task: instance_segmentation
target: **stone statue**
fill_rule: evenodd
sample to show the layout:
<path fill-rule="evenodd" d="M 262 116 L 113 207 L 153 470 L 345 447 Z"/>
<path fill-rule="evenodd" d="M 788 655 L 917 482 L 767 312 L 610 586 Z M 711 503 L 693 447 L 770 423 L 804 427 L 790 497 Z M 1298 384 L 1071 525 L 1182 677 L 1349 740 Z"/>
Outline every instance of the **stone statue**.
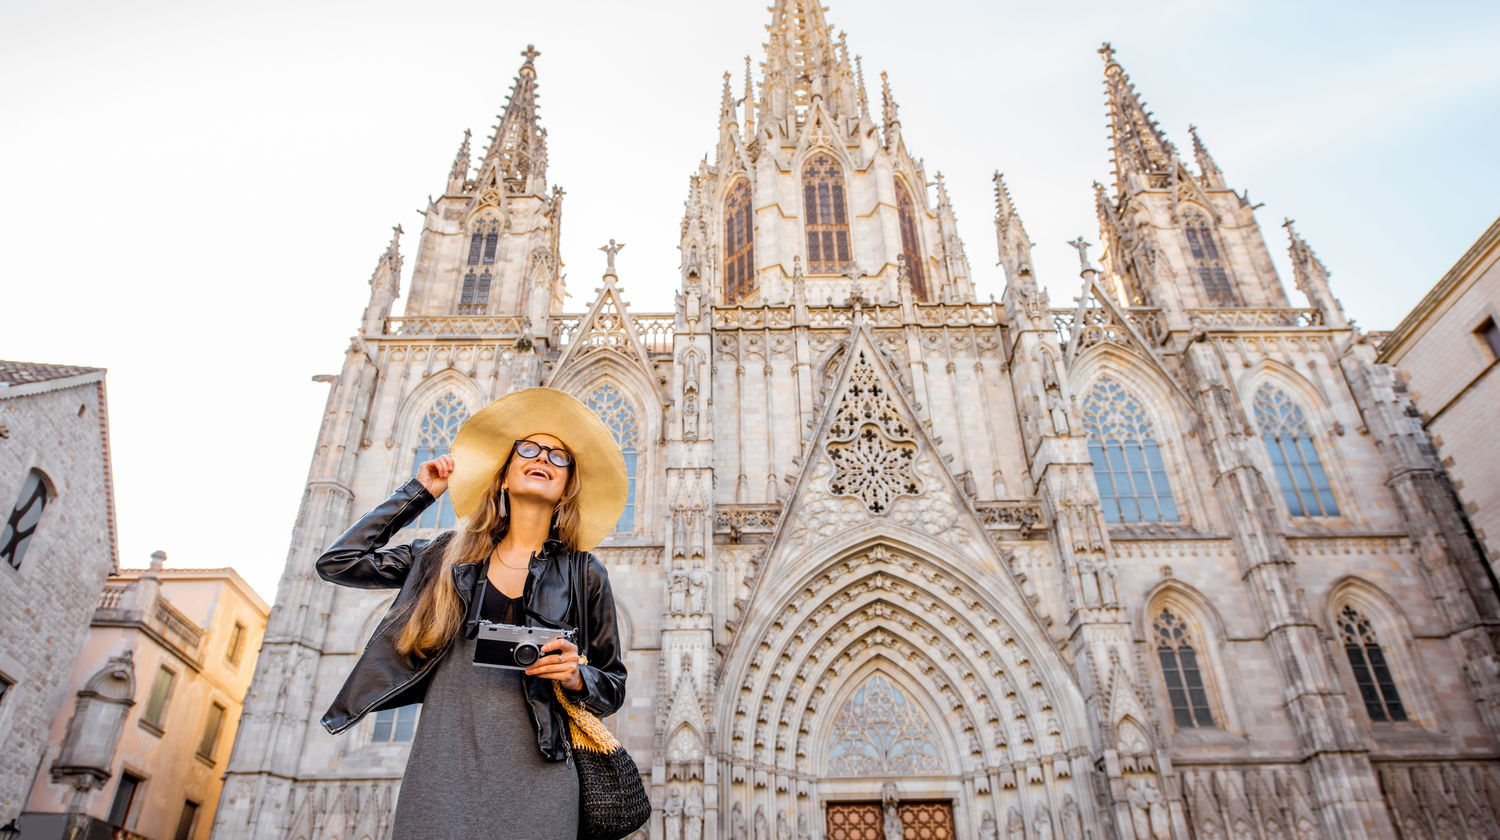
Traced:
<path fill-rule="evenodd" d="M 897 787 L 893 782 L 886 782 L 882 787 L 883 833 L 884 840 L 903 840 L 904 832 L 898 806 Z"/>
<path fill-rule="evenodd" d="M 668 574 L 669 610 L 672 615 L 686 615 L 686 604 L 688 577 L 681 561 L 675 561 Z"/>
<path fill-rule="evenodd" d="M 1098 569 L 1098 580 L 1104 605 L 1113 605 L 1118 603 L 1115 572 L 1111 564 L 1106 561 L 1100 563 Z"/>
<path fill-rule="evenodd" d="M 1151 837 L 1150 829 L 1149 808 L 1139 782 L 1128 786 L 1126 790 L 1135 837 L 1139 840 L 1146 840 Z"/>
<path fill-rule="evenodd" d="M 1169 814 L 1163 797 L 1158 787 L 1154 781 L 1147 781 L 1144 786 L 1143 797 L 1147 805 L 1150 829 L 1153 840 L 1172 840 Z"/>
<path fill-rule="evenodd" d="M 679 787 L 674 786 L 670 789 L 664 809 L 665 840 L 681 840 L 682 818 L 684 806 Z"/>
<path fill-rule="evenodd" d="M 1008 812 L 1007 821 L 1007 840 L 1025 840 L 1025 829 L 1024 820 L 1021 814 L 1015 807 L 1011 807 Z"/>
<path fill-rule="evenodd" d="M 1070 795 L 1065 795 L 1061 818 L 1061 832 L 1064 840 L 1083 840 L 1083 830 L 1081 814 L 1076 803 Z"/>
<path fill-rule="evenodd" d="M 766 818 L 763 805 L 757 805 L 754 821 L 754 840 L 770 840 L 770 835 L 769 824 Z"/>
<path fill-rule="evenodd" d="M 624 243 L 617 243 L 612 238 L 606 246 L 601 246 L 599 250 L 606 252 L 607 256 L 607 262 L 606 275 L 616 275 L 615 260 L 616 254 L 625 247 Z"/>
<path fill-rule="evenodd" d="M 747 830 L 742 804 L 737 801 L 732 808 L 730 816 L 730 840 L 747 840 L 746 832 Z"/>
<path fill-rule="evenodd" d="M 708 574 L 701 561 L 697 561 L 689 574 L 689 581 L 688 614 L 696 616 L 706 615 L 706 605 L 708 582 Z"/>
<path fill-rule="evenodd" d="M 777 840 L 792 840 L 791 830 L 785 811 L 779 811 L 777 815 L 777 821 L 776 834 Z"/>
<path fill-rule="evenodd" d="M 702 840 L 703 832 L 703 819 L 704 809 L 700 787 L 695 786 L 690 789 L 688 800 L 684 810 L 685 818 L 683 840 Z"/>
<path fill-rule="evenodd" d="M 979 830 L 979 836 L 980 840 L 998 840 L 998 830 L 994 816 L 991 812 L 986 811 L 982 818 Z"/>
<path fill-rule="evenodd" d="M 1100 605 L 1100 595 L 1096 567 L 1087 555 L 1079 555 L 1076 559 L 1084 603 L 1090 607 L 1096 607 Z"/>
<path fill-rule="evenodd" d="M 698 439 L 699 415 L 697 393 L 689 390 L 684 397 L 683 418 L 683 434 L 684 440 L 693 441 Z"/>
<path fill-rule="evenodd" d="M 797 819 L 797 840 L 811 840 L 812 836 L 809 827 L 808 818 L 806 813 L 801 813 Z"/>
<path fill-rule="evenodd" d="M 1053 840 L 1053 831 L 1051 815 L 1045 804 L 1039 803 L 1034 813 L 1033 834 L 1035 840 Z"/>

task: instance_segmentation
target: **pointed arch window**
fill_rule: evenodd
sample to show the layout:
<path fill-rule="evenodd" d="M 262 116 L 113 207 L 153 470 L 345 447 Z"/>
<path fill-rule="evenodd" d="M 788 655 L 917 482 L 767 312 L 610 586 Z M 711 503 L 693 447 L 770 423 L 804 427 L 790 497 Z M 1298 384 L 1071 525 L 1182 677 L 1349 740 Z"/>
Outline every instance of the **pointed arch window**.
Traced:
<path fill-rule="evenodd" d="M 593 390 L 585 401 L 587 406 L 599 417 L 610 430 L 623 455 L 627 474 L 627 495 L 625 508 L 615 529 L 616 534 L 634 531 L 634 524 L 640 432 L 635 412 L 618 388 L 610 384 L 603 384 Z"/>
<path fill-rule="evenodd" d="M 478 313 L 487 305 L 492 276 L 491 272 L 488 268 L 477 274 L 471 268 L 464 277 L 460 300 L 460 312 L 470 314 Z"/>
<path fill-rule="evenodd" d="M 1369 619 L 1351 606 L 1345 605 L 1337 616 L 1338 629 L 1365 708 L 1372 722 L 1406 722 L 1408 718 L 1384 654 Z"/>
<path fill-rule="evenodd" d="M 1130 394 L 1116 381 L 1104 376 L 1096 382 L 1082 402 L 1081 411 L 1084 429 L 1089 439 L 1088 448 L 1105 518 L 1107 522 L 1177 521 L 1178 513 L 1160 449 L 1154 437 L 1153 425 L 1139 400 Z"/>
<path fill-rule="evenodd" d="M 1195 262 L 1194 268 L 1209 304 L 1220 306 L 1239 306 L 1238 297 L 1230 280 L 1220 250 L 1208 221 L 1201 213 L 1189 212 L 1185 217 L 1185 232 L 1190 251 Z"/>
<path fill-rule="evenodd" d="M 754 240 L 753 210 L 751 205 L 752 193 L 748 180 L 740 179 L 729 192 L 724 211 L 725 295 L 726 303 L 734 303 L 752 291 L 755 285 Z"/>
<path fill-rule="evenodd" d="M 485 217 L 476 223 L 472 232 L 467 263 L 469 266 L 484 265 L 491 265 L 495 263 L 498 245 L 499 221 L 492 217 Z"/>
<path fill-rule="evenodd" d="M 920 242 L 917 231 L 915 207 L 904 183 L 897 178 L 895 186 L 902 250 L 909 284 L 915 298 L 920 301 L 928 301 L 928 293 L 925 281 L 924 266 L 921 256 Z"/>
<path fill-rule="evenodd" d="M 1215 726 L 1197 654 L 1188 625 L 1169 609 L 1163 609 L 1153 621 L 1153 633 L 1163 677 L 1176 726 L 1186 728 L 1211 728 Z"/>
<path fill-rule="evenodd" d="M 413 463 L 413 475 L 422 463 L 448 453 L 454 437 L 469 415 L 462 401 L 452 392 L 448 392 L 435 401 L 422 420 Z M 449 496 L 445 493 L 438 501 L 423 511 L 418 523 L 420 528 L 448 528 L 456 525 L 456 518 Z"/>
<path fill-rule="evenodd" d="M 830 154 L 818 154 L 806 163 L 802 175 L 808 268 L 809 274 L 839 274 L 846 270 L 851 259 L 844 182 L 841 166 Z"/>
<path fill-rule="evenodd" d="M 1339 516 L 1339 510 L 1303 411 L 1284 390 L 1266 383 L 1259 388 L 1254 399 L 1254 414 L 1290 514 L 1299 517 Z"/>
<path fill-rule="evenodd" d="M 944 767 L 930 723 L 917 705 L 908 700 L 902 691 L 880 674 L 875 674 L 843 704 L 835 721 L 828 756 L 828 775 L 837 777 L 903 775 L 941 773 Z"/>
<path fill-rule="evenodd" d="M 0 533 L 0 557 L 14 569 L 19 569 L 48 501 L 48 479 L 40 470 L 31 469 L 23 482 L 17 499 Z"/>

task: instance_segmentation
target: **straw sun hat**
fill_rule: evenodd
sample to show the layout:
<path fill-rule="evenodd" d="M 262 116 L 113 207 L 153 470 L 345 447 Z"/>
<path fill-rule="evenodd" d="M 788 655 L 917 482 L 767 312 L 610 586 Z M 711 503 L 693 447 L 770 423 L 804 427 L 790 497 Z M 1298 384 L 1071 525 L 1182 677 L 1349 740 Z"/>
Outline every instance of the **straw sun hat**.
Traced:
<path fill-rule="evenodd" d="M 547 434 L 559 439 L 573 456 L 580 486 L 576 502 L 580 511 L 579 550 L 591 550 L 615 527 L 625 507 L 628 486 L 624 458 L 610 431 L 594 413 L 575 397 L 555 389 L 539 387 L 513 392 L 498 399 L 472 416 L 461 428 L 449 450 L 456 466 L 449 478 L 448 489 L 456 515 L 464 518 L 476 510 L 516 441 L 534 435 Z"/>

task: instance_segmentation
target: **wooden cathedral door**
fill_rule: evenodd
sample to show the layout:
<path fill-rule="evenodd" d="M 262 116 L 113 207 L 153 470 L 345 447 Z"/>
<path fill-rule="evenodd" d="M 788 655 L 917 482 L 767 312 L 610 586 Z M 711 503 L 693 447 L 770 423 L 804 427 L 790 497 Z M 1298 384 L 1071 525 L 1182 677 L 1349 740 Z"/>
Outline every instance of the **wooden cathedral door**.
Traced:
<path fill-rule="evenodd" d="M 882 810 L 880 801 L 830 802 L 827 807 L 827 840 L 884 840 Z M 950 800 L 903 800 L 897 804 L 903 830 L 903 840 L 954 840 L 952 804 Z"/>

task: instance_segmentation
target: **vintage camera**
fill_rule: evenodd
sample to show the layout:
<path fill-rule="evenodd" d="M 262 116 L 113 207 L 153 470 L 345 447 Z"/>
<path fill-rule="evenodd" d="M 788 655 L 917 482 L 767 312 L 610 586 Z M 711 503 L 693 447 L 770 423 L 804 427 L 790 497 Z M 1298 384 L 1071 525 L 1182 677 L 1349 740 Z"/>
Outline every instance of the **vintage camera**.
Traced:
<path fill-rule="evenodd" d="M 479 666 L 523 670 L 529 667 L 545 656 L 556 655 L 551 651 L 543 655 L 540 648 L 552 640 L 560 637 L 576 644 L 574 631 L 553 628 L 522 626 L 479 620 L 473 663 Z"/>

